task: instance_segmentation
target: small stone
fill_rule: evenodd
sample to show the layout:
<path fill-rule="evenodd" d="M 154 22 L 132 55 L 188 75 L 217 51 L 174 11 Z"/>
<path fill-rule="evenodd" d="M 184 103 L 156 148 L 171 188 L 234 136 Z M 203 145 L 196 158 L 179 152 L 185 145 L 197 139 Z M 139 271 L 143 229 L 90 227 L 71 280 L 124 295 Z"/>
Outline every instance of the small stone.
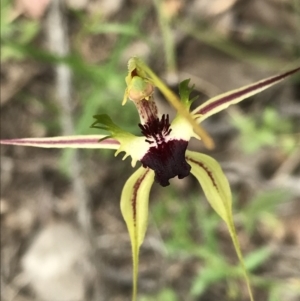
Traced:
<path fill-rule="evenodd" d="M 88 256 L 90 251 L 88 242 L 80 232 L 74 227 L 66 223 L 55 223 L 47 226 L 38 233 L 32 244 L 22 259 L 22 265 L 24 273 L 30 282 L 30 285 L 39 299 L 46 301 L 80 301 L 85 300 L 85 292 L 87 279 L 91 279 L 92 269 Z"/>

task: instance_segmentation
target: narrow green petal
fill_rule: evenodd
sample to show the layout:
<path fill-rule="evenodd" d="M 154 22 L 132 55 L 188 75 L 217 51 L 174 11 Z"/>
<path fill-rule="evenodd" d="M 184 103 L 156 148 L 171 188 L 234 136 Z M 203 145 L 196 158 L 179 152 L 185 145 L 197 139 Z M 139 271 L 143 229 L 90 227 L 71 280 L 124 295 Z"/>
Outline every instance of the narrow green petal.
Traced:
<path fill-rule="evenodd" d="M 77 148 L 110 149 L 119 149 L 120 144 L 117 140 L 110 138 L 103 140 L 101 140 L 108 136 L 102 135 L 82 135 L 78 136 L 62 136 L 42 138 L 20 138 L 12 139 L 0 140 L 0 144 L 7 145 L 29 146 L 33 147 L 48 148 Z"/>
<path fill-rule="evenodd" d="M 280 82 L 286 78 L 300 71 L 300 67 L 289 71 L 285 73 L 274 76 L 264 79 L 252 84 L 221 94 L 212 98 L 193 110 L 192 114 L 198 117 L 196 121 L 201 122 L 210 116 L 219 112 L 225 109 L 229 106 L 237 103 L 249 97 L 259 93 L 268 88 Z"/>
<path fill-rule="evenodd" d="M 145 141 L 145 137 L 139 137 L 132 134 L 124 130 L 115 124 L 108 115 L 104 114 L 98 115 L 93 116 L 96 120 L 91 127 L 96 128 L 110 132 L 111 135 L 106 138 L 112 138 L 120 143 L 117 149 L 116 156 L 121 152 L 125 152 L 125 155 L 123 156 L 123 160 L 130 156 L 131 156 L 132 160 L 132 167 L 135 167 L 136 163 L 146 154 L 149 148 L 149 144 Z"/>
<path fill-rule="evenodd" d="M 148 209 L 149 193 L 154 181 L 154 173 L 152 170 L 141 167 L 136 171 L 135 171 L 125 184 L 121 197 L 121 211 L 129 232 L 132 247 L 133 265 L 133 296 L 132 300 L 135 301 L 137 296 L 138 265 L 139 255 L 139 250 L 144 238 L 147 227 L 148 215 Z"/>
<path fill-rule="evenodd" d="M 217 161 L 206 155 L 194 152 L 188 151 L 187 150 L 186 155 L 187 162 L 191 165 L 191 172 L 198 180 L 202 188 L 209 203 L 216 212 L 225 222 L 227 226 L 244 273 L 251 301 L 253 301 L 253 297 L 249 277 L 246 270 L 243 258 L 237 236 L 233 220 L 231 190 L 227 179 Z"/>

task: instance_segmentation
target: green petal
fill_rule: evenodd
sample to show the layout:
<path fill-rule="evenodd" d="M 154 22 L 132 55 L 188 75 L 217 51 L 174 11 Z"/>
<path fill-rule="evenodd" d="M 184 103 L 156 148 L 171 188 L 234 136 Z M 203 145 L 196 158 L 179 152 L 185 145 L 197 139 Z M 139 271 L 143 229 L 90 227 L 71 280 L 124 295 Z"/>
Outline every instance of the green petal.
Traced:
<path fill-rule="evenodd" d="M 91 127 L 101 129 L 107 131 L 111 133 L 110 137 L 118 141 L 119 142 L 119 146 L 115 154 L 117 156 L 121 152 L 125 152 L 125 155 L 123 156 L 123 160 L 130 156 L 131 156 L 132 160 L 132 167 L 136 166 L 136 162 L 141 160 L 147 152 L 149 148 L 149 144 L 145 141 L 145 137 L 139 137 L 132 134 L 124 130 L 115 124 L 108 115 L 104 114 L 98 115 L 93 116 L 96 120 Z M 102 141 L 105 142 L 106 140 Z"/>
<path fill-rule="evenodd" d="M 131 156 L 132 161 L 131 162 L 132 167 L 135 167 L 136 163 L 142 159 L 145 155 L 149 149 L 149 144 L 145 141 L 145 137 L 138 137 L 130 134 L 130 136 L 125 136 L 121 137 L 119 136 L 113 137 L 120 142 L 120 146 L 114 155 L 118 156 L 117 155 L 122 152 L 125 152 L 125 156 L 124 154 L 123 159 L 124 160 L 129 156 Z"/>
<path fill-rule="evenodd" d="M 147 227 L 148 215 L 148 209 L 149 193 L 154 181 L 154 171 L 140 167 L 126 182 L 121 195 L 121 211 L 129 232 L 132 247 L 133 265 L 133 301 L 136 301 L 137 291 L 138 267 L 139 250 L 144 238 Z"/>
<path fill-rule="evenodd" d="M 253 297 L 250 285 L 250 281 L 245 266 L 243 258 L 237 236 L 233 220 L 232 209 L 232 200 L 230 187 L 227 179 L 217 161 L 206 155 L 194 152 L 188 151 L 187 150 L 186 155 L 187 162 L 191 165 L 191 172 L 198 180 L 202 188 L 209 203 L 216 212 L 225 222 L 228 228 L 238 257 L 244 272 L 245 277 L 251 301 L 253 301 Z"/>
<path fill-rule="evenodd" d="M 120 143 L 116 140 L 111 138 L 104 140 L 102 140 L 108 136 L 105 135 L 82 135 L 78 136 L 62 136 L 42 138 L 20 138 L 12 139 L 0 140 L 0 144 L 7 145 L 29 146 L 33 147 L 48 148 L 75 148 L 112 149 L 117 149 L 120 147 Z"/>
<path fill-rule="evenodd" d="M 175 139 L 177 140 L 181 139 L 187 141 L 188 141 L 193 137 L 197 139 L 201 139 L 195 132 L 191 123 L 184 117 L 180 114 L 177 114 L 171 124 L 172 132 L 167 136 L 171 139 Z M 189 88 L 189 84 L 190 80 L 189 79 L 181 82 L 179 86 L 179 91 L 181 102 L 188 111 L 190 107 L 190 106 L 195 99 L 196 98 L 194 98 L 190 100 L 189 97 L 193 89 L 193 86 Z"/>
<path fill-rule="evenodd" d="M 300 67 L 289 71 L 285 73 L 274 76 L 264 79 L 252 84 L 221 94 L 212 98 L 193 110 L 192 114 L 198 117 L 196 121 L 201 122 L 210 116 L 219 112 L 225 109 L 229 106 L 237 103 L 249 97 L 259 93 L 268 88 L 280 82 L 287 77 L 292 75 L 295 73 L 300 71 Z"/>

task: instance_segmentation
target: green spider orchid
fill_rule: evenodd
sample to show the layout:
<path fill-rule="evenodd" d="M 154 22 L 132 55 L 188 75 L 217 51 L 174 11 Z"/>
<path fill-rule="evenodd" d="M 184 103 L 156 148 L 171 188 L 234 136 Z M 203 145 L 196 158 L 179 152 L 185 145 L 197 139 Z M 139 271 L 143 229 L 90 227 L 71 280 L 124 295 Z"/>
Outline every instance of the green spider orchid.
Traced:
<path fill-rule="evenodd" d="M 189 112 L 192 101 L 189 96 L 192 89 L 188 86 L 189 80 L 184 81 L 179 85 L 180 99 L 172 92 L 166 86 L 153 72 L 150 68 L 137 58 L 132 58 L 129 62 L 129 72 L 126 78 L 127 87 L 124 95 L 123 104 L 129 99 L 134 102 L 140 117 L 140 127 L 142 136 L 136 136 L 121 129 L 106 115 L 96 115 L 92 127 L 108 131 L 111 135 L 95 135 L 43 138 L 33 138 L 1 140 L 1 144 L 28 146 L 50 148 L 104 148 L 117 150 L 115 154 L 125 152 L 124 159 L 130 155 L 133 168 L 139 160 L 142 164 L 126 182 L 121 195 L 121 210 L 129 232 L 132 247 L 133 263 L 133 300 L 136 300 L 137 294 L 138 262 L 140 246 L 143 242 L 147 227 L 149 192 L 155 180 L 162 186 L 169 186 L 169 180 L 177 176 L 181 179 L 191 174 L 195 176 L 199 182 L 209 203 L 219 216 L 225 221 L 231 236 L 238 257 L 242 266 L 250 296 L 250 300 L 253 300 L 249 279 L 245 268 L 233 221 L 231 202 L 231 193 L 229 184 L 219 164 L 212 158 L 203 154 L 187 150 L 188 143 L 191 138 L 202 139 L 208 148 L 213 146 L 212 140 L 198 124 L 210 116 L 226 108 L 266 89 L 299 71 L 300 67 L 279 75 L 268 78 L 247 86 L 214 97 L 190 112 Z M 168 115 L 159 115 L 153 96 L 155 87 L 159 88 L 169 102 L 177 109 L 178 114 L 171 123 Z"/>

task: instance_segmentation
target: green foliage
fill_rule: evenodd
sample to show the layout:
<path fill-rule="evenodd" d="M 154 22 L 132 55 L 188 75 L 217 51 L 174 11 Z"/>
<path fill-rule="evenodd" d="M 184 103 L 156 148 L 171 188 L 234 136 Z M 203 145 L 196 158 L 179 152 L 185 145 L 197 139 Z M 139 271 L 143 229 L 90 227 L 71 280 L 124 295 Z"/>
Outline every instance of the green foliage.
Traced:
<path fill-rule="evenodd" d="M 277 31 L 271 34 L 271 30 L 261 26 L 255 31 L 252 42 L 253 45 L 260 40 L 255 35 L 255 33 L 259 31 L 261 36 L 262 32 L 268 32 L 269 41 L 274 43 L 278 49 L 284 49 L 289 59 L 282 57 L 274 57 L 266 55 L 266 53 L 247 47 L 241 43 L 236 42 L 234 39 L 229 38 L 218 32 L 209 26 L 203 25 L 196 26 L 192 23 L 182 19 L 178 24 L 178 27 L 188 35 L 201 42 L 240 61 L 247 62 L 260 68 L 263 66 L 273 70 L 277 70 L 291 63 L 291 61 L 295 60 L 295 64 L 299 63 L 299 45 L 298 41 L 293 40 L 293 45 L 290 40 L 287 44 L 282 41 L 287 38 L 283 35 L 279 35 Z M 263 35 L 264 40 L 266 40 L 266 35 Z M 295 46 L 297 47 L 288 47 L 291 45 Z"/>
<path fill-rule="evenodd" d="M 270 285 L 270 292 L 271 290 L 270 296 L 268 301 L 281 301 L 288 297 L 291 300 L 298 300 L 298 299 L 300 295 L 300 288 L 299 279 L 294 278 L 296 279 L 292 279 L 286 284 L 282 285 L 281 281 L 275 282 Z"/>
<path fill-rule="evenodd" d="M 297 141 L 296 137 L 292 134 L 293 130 L 292 121 L 287 119 L 282 118 L 275 109 L 268 107 L 263 111 L 259 122 L 252 117 L 244 116 L 238 114 L 234 114 L 233 122 L 236 127 L 241 131 L 241 141 L 240 145 L 245 153 L 252 153 L 258 151 L 261 147 L 268 146 L 275 146 L 279 147 L 286 152 L 290 152 L 296 147 Z"/>
<path fill-rule="evenodd" d="M 192 258 L 199 267 L 199 271 L 193 278 L 190 289 L 190 298 L 203 295 L 210 286 L 226 282 L 228 299 L 239 300 L 240 292 L 239 282 L 243 276 L 242 268 L 239 265 L 233 266 L 221 251 L 220 239 L 217 234 L 218 230 L 223 223 L 213 211 L 207 206 L 200 206 L 200 204 L 205 204 L 205 199 L 198 196 L 189 196 L 182 199 L 172 192 L 152 207 L 153 218 L 163 232 L 168 233 L 164 237 L 165 246 L 169 257 L 179 259 L 188 258 Z M 267 212 L 272 216 L 272 212 L 282 198 L 284 191 L 276 191 L 261 194 L 252 201 L 246 207 L 239 211 L 239 219 L 242 223 L 242 227 L 251 232 L 259 220 L 265 217 Z M 274 296 L 273 289 L 277 291 L 279 284 L 269 280 L 267 281 L 262 277 L 250 273 L 263 265 L 270 257 L 271 253 L 271 249 L 267 247 L 263 247 L 250 252 L 245 257 L 245 265 L 255 285 L 267 289 L 270 295 L 268 300 L 275 301 Z"/>
<path fill-rule="evenodd" d="M 170 289 L 163 289 L 157 294 L 153 296 L 144 296 L 140 298 L 140 301 L 178 301 L 179 299 L 176 295 L 174 291 Z"/>
<path fill-rule="evenodd" d="M 274 224 L 275 220 L 275 216 L 274 212 L 278 205 L 289 197 L 289 191 L 281 189 L 283 190 L 276 189 L 278 190 L 266 191 L 262 192 L 256 195 L 255 198 L 250 201 L 243 209 L 241 213 L 245 229 L 249 234 L 252 234 L 259 221 L 264 221 L 264 223 L 268 223 L 270 227 Z"/>
<path fill-rule="evenodd" d="M 13 42 L 20 45 L 28 45 L 35 38 L 38 33 L 40 29 L 39 23 L 37 21 L 27 20 L 21 20 L 15 21 L 11 20 L 12 15 L 11 12 L 11 0 L 1 0 L 1 19 L 0 23 L 1 33 L 1 62 L 7 61 L 9 59 L 15 59 L 19 60 L 25 58 L 24 54 L 17 49 L 11 46 L 11 41 L 15 41 Z"/>

